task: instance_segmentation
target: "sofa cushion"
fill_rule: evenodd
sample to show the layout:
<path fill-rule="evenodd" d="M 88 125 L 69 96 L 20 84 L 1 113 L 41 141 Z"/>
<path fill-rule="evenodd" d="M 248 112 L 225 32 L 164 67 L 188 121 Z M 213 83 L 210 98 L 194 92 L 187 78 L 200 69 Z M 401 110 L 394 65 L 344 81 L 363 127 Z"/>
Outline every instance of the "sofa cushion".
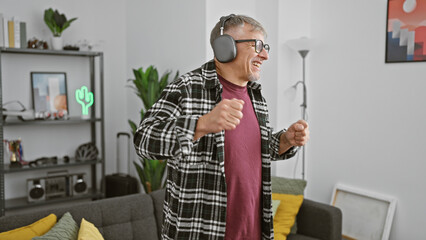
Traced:
<path fill-rule="evenodd" d="M 275 193 L 285 194 L 302 195 L 304 194 L 304 191 L 307 184 L 307 181 L 302 179 L 295 179 L 280 177 L 272 176 L 271 179 L 272 192 Z M 295 221 L 295 222 L 291 229 L 290 233 L 296 233 L 297 231 L 297 221 Z"/>
<path fill-rule="evenodd" d="M 280 200 L 272 200 L 272 214 L 274 218 L 276 214 L 276 213 L 281 202 Z"/>
<path fill-rule="evenodd" d="M 306 180 L 300 179 L 293 179 L 273 176 L 271 178 L 272 192 L 275 193 L 280 193 L 298 195 L 302 195 L 304 194 L 304 190 L 307 184 Z"/>
<path fill-rule="evenodd" d="M 55 240 L 59 239 L 64 240 L 74 240 L 76 239 L 78 234 L 79 228 L 77 224 L 69 212 L 66 212 L 60 219 L 47 233 L 41 236 L 33 238 L 32 240 Z"/>
<path fill-rule="evenodd" d="M 23 240 L 30 240 L 34 237 L 43 235 L 44 234 L 50 230 L 55 224 L 57 220 L 57 219 L 56 215 L 52 214 L 49 215 L 44 217 L 29 225 L 18 228 L 5 232 L 0 233 L 0 239 L 5 240 L 14 240 L 18 239 Z M 10 221 L 13 223 L 13 217 Z"/>
<path fill-rule="evenodd" d="M 101 234 L 97 228 L 91 223 L 87 221 L 83 218 L 81 222 L 80 228 L 78 234 L 78 239 L 76 240 L 104 240 L 103 236 Z"/>
<path fill-rule="evenodd" d="M 272 199 L 281 201 L 275 216 L 273 219 L 274 227 L 275 239 L 280 240 L 285 240 L 295 222 L 295 218 L 303 201 L 303 195 L 299 195 L 283 194 L 272 193 Z"/>

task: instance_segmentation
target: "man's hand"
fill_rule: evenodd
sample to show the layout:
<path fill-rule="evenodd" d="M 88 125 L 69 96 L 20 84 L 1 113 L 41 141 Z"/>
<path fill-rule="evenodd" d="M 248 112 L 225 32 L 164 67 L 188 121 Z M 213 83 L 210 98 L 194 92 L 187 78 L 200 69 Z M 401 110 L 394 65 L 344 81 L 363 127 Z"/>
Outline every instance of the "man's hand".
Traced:
<path fill-rule="evenodd" d="M 207 114 L 202 116 L 198 119 L 194 140 L 197 140 L 203 136 L 209 133 L 215 133 L 219 132 L 223 130 L 232 130 L 236 128 L 243 116 L 242 112 L 244 101 L 235 98 L 231 100 L 227 99 L 222 100 L 212 111 Z"/>
<path fill-rule="evenodd" d="M 307 142 L 309 139 L 309 126 L 307 122 L 303 120 L 299 120 L 299 121 L 291 125 L 286 132 L 281 135 L 280 140 L 280 154 L 284 153 L 285 152 L 289 149 L 294 146 L 304 146 Z"/>

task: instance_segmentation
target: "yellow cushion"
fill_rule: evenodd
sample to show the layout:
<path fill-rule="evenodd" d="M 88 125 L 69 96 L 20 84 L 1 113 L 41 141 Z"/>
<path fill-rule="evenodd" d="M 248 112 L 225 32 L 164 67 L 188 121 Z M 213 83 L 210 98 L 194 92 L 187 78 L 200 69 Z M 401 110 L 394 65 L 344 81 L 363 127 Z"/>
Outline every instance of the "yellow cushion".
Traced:
<path fill-rule="evenodd" d="M 103 236 L 101 234 L 97 228 L 91 223 L 87 221 L 83 218 L 81 222 L 80 228 L 78 236 L 78 240 L 104 240 Z"/>
<path fill-rule="evenodd" d="M 30 240 L 34 237 L 40 236 L 43 235 L 51 229 L 56 223 L 57 219 L 56 215 L 52 214 L 51 214 L 46 217 L 39 220 L 27 226 L 11 230 L 6 232 L 0 233 L 0 240 Z"/>
<path fill-rule="evenodd" d="M 272 193 L 272 200 L 280 200 L 280 203 L 274 218 L 273 219 L 275 240 L 285 240 L 295 222 L 295 218 L 298 212 L 303 201 L 303 195 L 281 194 L 276 193 Z"/>

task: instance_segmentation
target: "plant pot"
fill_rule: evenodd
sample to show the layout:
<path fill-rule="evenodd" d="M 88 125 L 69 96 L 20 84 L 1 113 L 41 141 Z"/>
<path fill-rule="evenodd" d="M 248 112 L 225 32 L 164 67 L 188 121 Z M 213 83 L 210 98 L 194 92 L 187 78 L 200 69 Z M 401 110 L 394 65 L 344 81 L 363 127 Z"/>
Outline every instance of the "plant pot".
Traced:
<path fill-rule="evenodd" d="M 62 37 L 52 37 L 51 41 L 52 43 L 52 49 L 55 50 L 62 50 L 63 48 L 63 41 Z"/>

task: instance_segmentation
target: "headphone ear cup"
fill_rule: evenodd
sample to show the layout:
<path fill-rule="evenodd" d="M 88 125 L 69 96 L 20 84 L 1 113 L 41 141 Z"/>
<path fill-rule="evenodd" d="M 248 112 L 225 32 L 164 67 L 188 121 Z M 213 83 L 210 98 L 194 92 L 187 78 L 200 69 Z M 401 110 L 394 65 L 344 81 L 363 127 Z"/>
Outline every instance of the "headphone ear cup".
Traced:
<path fill-rule="evenodd" d="M 214 54 L 217 60 L 222 63 L 226 63 L 231 61 L 235 59 L 237 52 L 236 45 L 234 40 L 230 35 L 224 34 L 215 39 L 213 43 L 213 48 Z"/>

